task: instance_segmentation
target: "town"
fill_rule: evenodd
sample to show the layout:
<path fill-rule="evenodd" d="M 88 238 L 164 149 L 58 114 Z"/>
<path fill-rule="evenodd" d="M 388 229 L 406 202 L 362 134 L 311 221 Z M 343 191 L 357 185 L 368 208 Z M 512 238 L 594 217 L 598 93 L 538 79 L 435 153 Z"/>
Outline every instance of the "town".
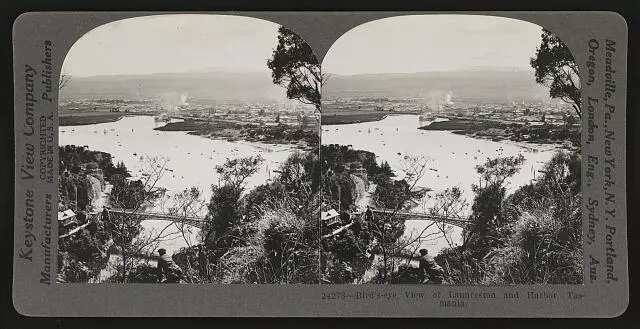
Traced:
<path fill-rule="evenodd" d="M 167 131 L 184 131 L 197 135 L 205 135 L 212 138 L 221 138 L 229 140 L 245 140 L 272 143 L 289 143 L 295 140 L 301 148 L 317 147 L 319 140 L 319 115 L 312 108 L 290 102 L 216 103 L 205 100 L 191 100 L 188 104 L 183 93 L 179 101 L 167 103 L 163 98 L 135 100 L 109 99 L 72 99 L 61 102 L 59 113 L 60 126 L 70 126 L 114 122 L 125 116 L 138 116 L 145 115 L 154 116 L 156 121 L 164 124 L 156 130 Z"/>
<path fill-rule="evenodd" d="M 358 123 L 381 120 L 390 115 L 420 115 L 421 130 L 444 130 L 459 134 L 496 141 L 506 140 L 545 144 L 562 144 L 568 149 L 574 149 L 580 146 L 580 122 L 570 106 L 564 103 L 539 101 L 501 102 L 474 100 L 457 100 L 453 103 L 450 95 L 445 95 L 443 101 L 426 101 L 422 98 L 397 97 L 369 98 L 342 98 L 325 101 L 322 120 L 323 125 Z"/>

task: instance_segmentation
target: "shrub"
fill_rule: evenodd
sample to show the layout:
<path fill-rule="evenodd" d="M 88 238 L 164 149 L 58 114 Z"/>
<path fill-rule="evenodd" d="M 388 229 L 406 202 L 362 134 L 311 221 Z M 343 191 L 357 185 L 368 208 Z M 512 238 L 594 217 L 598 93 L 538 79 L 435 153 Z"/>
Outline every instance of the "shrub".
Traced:
<path fill-rule="evenodd" d="M 137 266 L 130 270 L 128 279 L 127 283 L 158 283 L 158 271 L 156 267 L 147 264 L 143 264 Z"/>
<path fill-rule="evenodd" d="M 555 216 L 551 207 L 542 207 L 532 212 L 525 212 L 513 226 L 513 233 L 507 247 L 496 250 L 493 254 L 488 255 L 487 263 L 494 276 L 491 280 L 497 283 L 522 284 L 526 283 L 567 284 L 582 283 L 583 269 L 582 247 L 578 241 L 571 241 L 571 232 L 575 230 L 570 219 Z"/>

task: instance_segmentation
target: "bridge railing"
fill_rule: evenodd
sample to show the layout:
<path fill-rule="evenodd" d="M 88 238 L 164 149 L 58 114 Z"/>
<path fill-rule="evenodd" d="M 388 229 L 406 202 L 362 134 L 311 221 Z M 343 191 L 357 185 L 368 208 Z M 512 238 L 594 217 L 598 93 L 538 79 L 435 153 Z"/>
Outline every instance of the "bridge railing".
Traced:
<path fill-rule="evenodd" d="M 409 217 L 404 220 L 425 220 L 445 223 L 463 228 L 468 224 L 472 223 L 472 221 L 463 217 L 453 216 L 443 216 L 431 214 L 405 211 L 389 209 L 378 209 L 370 208 L 374 214 L 390 214 L 395 216 L 404 217 Z M 364 214 L 364 211 L 350 213 L 350 215 L 359 215 Z"/>
<path fill-rule="evenodd" d="M 160 212 L 140 211 L 135 211 L 127 209 L 109 209 L 108 211 L 112 213 L 129 214 L 129 215 L 133 214 L 137 216 L 146 217 L 153 217 L 158 218 L 163 220 L 193 222 L 206 222 L 205 217 L 187 216 L 176 214 L 164 213 Z"/>

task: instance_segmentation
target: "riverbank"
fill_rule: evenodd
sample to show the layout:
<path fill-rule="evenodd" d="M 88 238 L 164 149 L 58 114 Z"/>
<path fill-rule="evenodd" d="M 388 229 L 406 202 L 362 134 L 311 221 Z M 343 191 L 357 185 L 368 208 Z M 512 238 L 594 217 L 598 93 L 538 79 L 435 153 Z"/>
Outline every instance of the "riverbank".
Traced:
<path fill-rule="evenodd" d="M 427 161 L 427 170 L 416 186 L 427 187 L 434 190 L 428 194 L 433 197 L 449 188 L 458 187 L 462 193 L 462 198 L 469 202 L 474 199 L 473 184 L 478 184 L 479 177 L 475 166 L 483 165 L 488 158 L 515 156 L 522 155 L 526 158 L 521 170 L 511 178 L 507 193 L 512 193 L 519 187 L 530 183 L 534 178 L 538 177 L 543 166 L 555 153 L 559 145 L 551 144 L 544 145 L 519 143 L 507 140 L 493 141 L 489 138 L 475 138 L 461 134 L 455 134 L 448 130 L 442 131 L 419 129 L 421 123 L 416 115 L 391 115 L 381 121 L 349 125 L 340 125 L 323 129 L 322 140 L 323 145 L 337 144 L 342 145 L 351 145 L 352 149 L 372 152 L 376 162 L 380 164 L 386 161 L 394 172 L 399 174 L 398 180 L 404 177 L 403 169 L 407 169 L 407 160 L 416 157 Z M 422 242 L 420 246 L 434 252 L 450 246 L 444 238 Z M 426 221 L 407 221 L 404 236 L 420 233 L 426 226 Z M 461 230 L 454 227 L 450 241 L 461 242 Z M 437 228 L 433 227 L 433 232 L 428 229 L 428 233 L 438 234 Z M 328 153 L 321 151 L 322 157 L 326 159 Z M 364 168 L 368 167 L 363 160 L 359 160 Z M 429 207 L 433 201 L 425 200 Z M 355 160 L 347 159 L 343 161 L 351 162 Z"/>
<path fill-rule="evenodd" d="M 59 114 L 59 126 L 76 126 L 98 124 L 115 122 L 121 120 L 125 116 L 152 115 L 145 113 L 132 113 L 110 112 L 80 112 L 68 113 L 68 111 L 64 112 L 60 111 Z"/>
<path fill-rule="evenodd" d="M 209 138 L 184 131 L 159 131 L 153 129 L 167 124 L 155 121 L 153 116 L 124 115 L 122 119 L 116 122 L 73 127 L 59 127 L 59 145 L 87 145 L 88 150 L 99 150 L 109 154 L 114 164 L 123 162 L 133 177 L 141 177 L 143 173 L 153 172 L 152 163 L 165 164 L 156 186 L 166 189 L 166 196 L 173 196 L 195 186 L 200 190 L 202 200 L 209 200 L 212 192 L 211 185 L 219 183 L 216 167 L 224 164 L 227 158 L 232 159 L 260 155 L 265 159 L 256 174 L 248 178 L 246 188 L 250 190 L 265 183 L 272 177 L 277 176 L 276 172 L 292 153 L 304 149 L 295 143 L 279 144 L 269 144 L 250 141 L 246 139 L 230 142 L 223 138 Z M 161 242 L 160 246 L 170 253 L 175 252 L 188 244 L 181 238 Z M 144 232 L 160 232 L 168 222 L 150 220 L 141 222 Z M 165 211 L 175 203 L 170 197 L 157 204 L 158 208 L 151 211 Z M 179 232 L 178 228 L 172 226 L 164 233 L 174 235 Z M 197 229 L 192 229 L 188 236 L 194 242 L 197 237 Z M 159 207 L 164 206 L 164 210 Z"/>
<path fill-rule="evenodd" d="M 223 139 L 229 141 L 245 140 L 251 142 L 256 142 L 274 144 L 299 144 L 301 141 L 309 147 L 317 147 L 319 144 L 319 136 L 317 131 L 300 129 L 296 127 L 282 124 L 271 126 L 259 126 L 228 121 L 220 120 L 211 121 L 187 119 L 180 122 L 172 122 L 160 127 L 153 129 L 160 131 L 183 131 L 189 134 L 217 139 Z"/>
<path fill-rule="evenodd" d="M 323 126 L 330 125 L 335 125 L 348 124 L 369 122 L 382 120 L 387 117 L 389 113 L 382 112 L 364 111 L 348 111 L 350 112 L 342 113 L 333 112 L 327 113 L 323 113 L 321 117 L 321 122 Z"/>
<path fill-rule="evenodd" d="M 475 120 L 459 118 L 451 118 L 450 120 L 444 121 L 434 122 L 427 126 L 420 127 L 417 129 L 432 131 L 450 131 L 455 134 L 476 138 L 494 141 L 509 141 L 517 143 L 546 144 L 546 145 L 553 144 L 563 145 L 568 148 L 574 148 L 579 145 L 580 133 L 579 126 L 559 126 L 547 124 L 535 126 L 524 125 L 488 120 Z"/>
<path fill-rule="evenodd" d="M 121 114 L 117 114 L 100 114 L 87 116 L 83 115 L 59 116 L 59 126 L 72 126 L 87 125 L 104 123 L 115 122 L 120 120 L 124 116 Z"/>

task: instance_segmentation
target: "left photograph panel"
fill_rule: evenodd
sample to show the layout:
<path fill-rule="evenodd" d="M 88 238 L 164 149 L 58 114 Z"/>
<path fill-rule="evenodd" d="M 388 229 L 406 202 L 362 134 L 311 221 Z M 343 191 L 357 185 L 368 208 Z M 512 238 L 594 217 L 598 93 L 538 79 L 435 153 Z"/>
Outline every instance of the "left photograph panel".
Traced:
<path fill-rule="evenodd" d="M 235 283 L 258 284 L 319 282 L 319 150 L 320 92 L 312 77 L 321 76 L 320 67 L 309 46 L 293 31 L 269 21 L 239 16 L 185 14 L 148 16 L 115 21 L 91 30 L 76 42 L 67 54 L 62 68 L 59 89 L 59 179 L 57 283 Z"/>

